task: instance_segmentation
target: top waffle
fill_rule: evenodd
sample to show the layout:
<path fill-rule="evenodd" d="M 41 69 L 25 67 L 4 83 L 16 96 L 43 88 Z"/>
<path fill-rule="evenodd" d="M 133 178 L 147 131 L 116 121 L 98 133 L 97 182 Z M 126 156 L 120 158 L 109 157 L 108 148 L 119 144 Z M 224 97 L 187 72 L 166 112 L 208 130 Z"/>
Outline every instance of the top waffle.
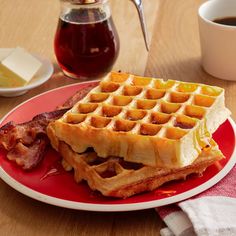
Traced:
<path fill-rule="evenodd" d="M 213 132 L 226 120 L 230 112 L 225 108 L 224 101 L 224 90 L 218 87 L 201 84 L 183 82 L 171 80 L 165 81 L 160 79 L 141 77 L 123 73 L 112 72 L 100 82 L 98 86 L 89 92 L 87 96 L 79 102 L 60 119 L 53 122 L 48 126 L 48 135 L 54 148 L 58 149 L 58 142 L 63 141 L 70 145 L 74 151 L 80 153 L 84 152 L 87 148 L 92 147 L 100 157 L 116 156 L 124 158 L 127 161 L 141 163 L 145 165 L 161 167 L 178 168 L 191 164 L 197 157 Z"/>

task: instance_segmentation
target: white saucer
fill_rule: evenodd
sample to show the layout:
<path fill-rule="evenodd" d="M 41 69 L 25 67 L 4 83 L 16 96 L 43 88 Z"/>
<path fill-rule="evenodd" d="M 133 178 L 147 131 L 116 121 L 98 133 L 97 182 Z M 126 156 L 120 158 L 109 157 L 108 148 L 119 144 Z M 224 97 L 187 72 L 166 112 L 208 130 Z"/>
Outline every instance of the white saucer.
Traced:
<path fill-rule="evenodd" d="M 7 97 L 13 97 L 25 94 L 28 91 L 43 84 L 44 83 L 50 78 L 53 73 L 53 66 L 51 62 L 47 59 L 35 54 L 34 55 L 40 62 L 41 60 L 42 65 L 38 72 L 36 74 L 27 85 L 21 87 L 9 88 L 0 88 L 0 96 Z"/>

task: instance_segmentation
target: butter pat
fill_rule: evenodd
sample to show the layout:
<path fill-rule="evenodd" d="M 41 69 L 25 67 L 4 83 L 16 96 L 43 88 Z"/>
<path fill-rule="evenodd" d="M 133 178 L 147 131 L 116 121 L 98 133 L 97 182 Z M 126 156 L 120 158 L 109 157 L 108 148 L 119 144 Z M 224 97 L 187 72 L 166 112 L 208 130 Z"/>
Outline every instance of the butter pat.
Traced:
<path fill-rule="evenodd" d="M 11 77 L 14 79 L 13 77 L 20 78 L 23 82 L 24 80 L 24 84 L 30 81 L 40 68 L 42 65 L 42 63 L 30 54 L 23 49 L 21 48 L 16 48 L 4 59 L 1 62 L 0 70 L 6 72 L 3 74 L 7 75 L 6 74 L 8 75 L 6 79 L 11 79 Z"/>
<path fill-rule="evenodd" d="M 11 88 L 24 86 L 26 83 L 26 81 L 24 80 L 19 76 L 10 70 L 8 69 L 0 63 L 0 88 Z"/>
<path fill-rule="evenodd" d="M 11 53 L 13 53 L 11 52 L 15 49 L 9 48 L 1 48 L 0 51 L 0 62 L 4 59 Z"/>

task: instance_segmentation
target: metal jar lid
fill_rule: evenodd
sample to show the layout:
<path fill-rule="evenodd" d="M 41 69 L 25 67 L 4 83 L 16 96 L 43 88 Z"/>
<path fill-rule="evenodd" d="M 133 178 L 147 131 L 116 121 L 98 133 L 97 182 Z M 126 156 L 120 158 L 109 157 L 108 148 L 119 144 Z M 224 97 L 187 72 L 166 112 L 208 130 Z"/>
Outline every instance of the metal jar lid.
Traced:
<path fill-rule="evenodd" d="M 101 3 L 105 0 L 61 0 L 62 2 L 66 2 L 74 4 L 80 4 L 78 5 L 88 4 Z"/>

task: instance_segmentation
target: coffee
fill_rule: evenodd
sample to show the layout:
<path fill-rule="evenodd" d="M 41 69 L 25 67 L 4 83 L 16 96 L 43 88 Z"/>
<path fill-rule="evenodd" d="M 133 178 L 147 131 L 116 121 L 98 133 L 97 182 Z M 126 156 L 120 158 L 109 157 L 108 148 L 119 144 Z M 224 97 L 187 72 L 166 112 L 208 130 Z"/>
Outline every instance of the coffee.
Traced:
<path fill-rule="evenodd" d="M 218 18 L 212 21 L 219 24 L 221 24 L 231 26 L 236 26 L 236 16 L 232 16 L 234 17 L 228 17 Z"/>

